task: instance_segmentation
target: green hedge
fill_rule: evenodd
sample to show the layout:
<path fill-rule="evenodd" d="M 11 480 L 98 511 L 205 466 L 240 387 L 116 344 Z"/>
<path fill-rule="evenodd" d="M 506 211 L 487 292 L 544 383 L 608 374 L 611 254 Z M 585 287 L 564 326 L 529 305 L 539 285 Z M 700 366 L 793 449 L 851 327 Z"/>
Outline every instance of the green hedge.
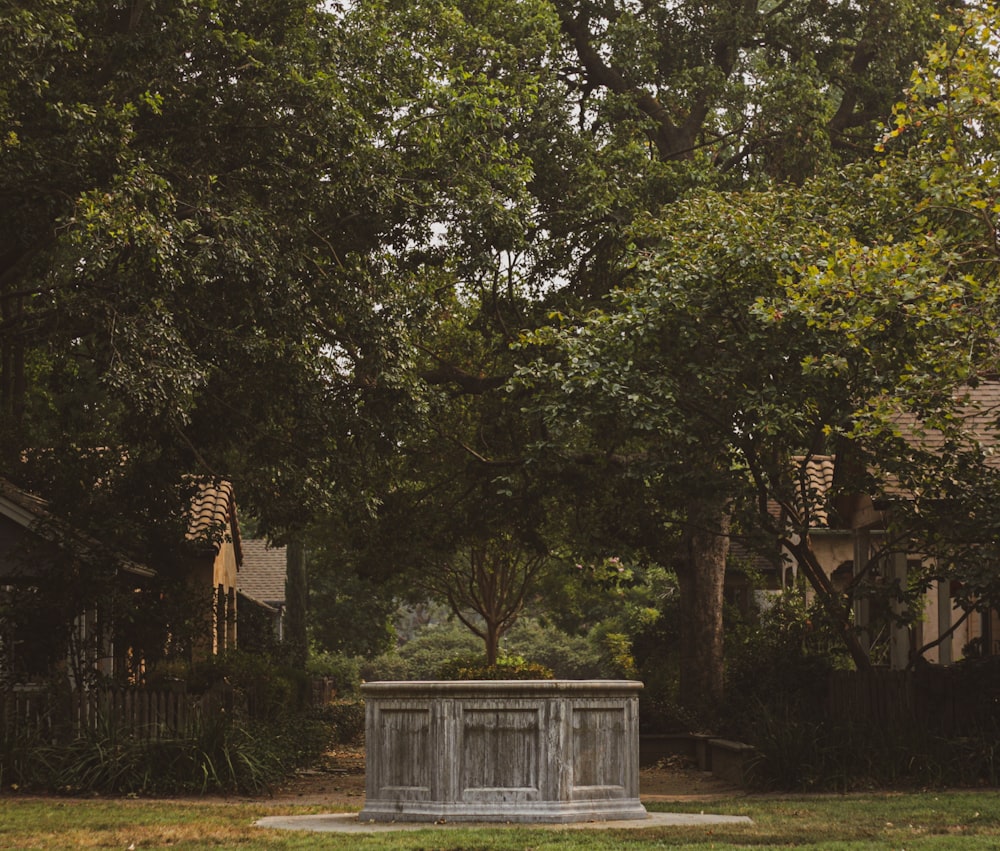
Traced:
<path fill-rule="evenodd" d="M 551 669 L 541 664 L 530 662 L 519 656 L 507 656 L 500 659 L 493 665 L 486 665 L 480 657 L 459 657 L 448 661 L 441 666 L 437 674 L 440 679 L 463 680 L 528 680 L 553 679 L 554 675 Z"/>

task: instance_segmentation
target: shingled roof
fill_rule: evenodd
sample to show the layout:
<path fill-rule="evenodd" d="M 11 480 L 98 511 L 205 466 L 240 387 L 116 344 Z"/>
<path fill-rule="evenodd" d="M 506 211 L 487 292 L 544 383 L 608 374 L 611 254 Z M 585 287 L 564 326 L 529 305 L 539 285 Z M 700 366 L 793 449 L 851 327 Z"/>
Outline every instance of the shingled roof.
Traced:
<path fill-rule="evenodd" d="M 972 387 L 963 387 L 957 397 L 960 401 L 954 412 L 955 433 L 947 436 L 939 429 L 924 426 L 918 417 L 911 413 L 900 414 L 894 419 L 900 434 L 913 448 L 943 455 L 949 451 L 957 451 L 979 449 L 983 452 L 985 465 L 1000 470 L 1000 381 L 989 380 Z M 829 502 L 834 486 L 837 459 L 832 454 L 793 458 L 805 477 L 805 485 L 814 504 L 810 507 L 813 520 L 816 525 L 825 526 L 830 523 Z M 885 494 L 906 498 L 907 494 L 893 476 L 882 482 Z M 873 507 L 867 514 L 869 521 L 877 516 Z M 853 509 L 857 512 L 860 506 L 854 504 Z"/>
<path fill-rule="evenodd" d="M 286 557 L 286 547 L 271 547 L 265 539 L 249 539 L 243 542 L 243 562 L 239 576 L 239 591 L 249 597 L 275 607 L 285 605 Z"/>
<path fill-rule="evenodd" d="M 960 402 L 955 411 L 955 422 L 961 433 L 959 449 L 973 449 L 976 445 L 984 451 L 986 464 L 995 468 L 1000 467 L 1000 428 L 997 423 L 1000 418 L 1000 380 L 981 381 L 974 387 L 964 387 L 959 395 Z M 897 420 L 902 435 L 915 446 L 934 452 L 945 452 L 949 447 L 945 436 L 939 429 L 923 427 L 915 415 L 902 415 Z"/>

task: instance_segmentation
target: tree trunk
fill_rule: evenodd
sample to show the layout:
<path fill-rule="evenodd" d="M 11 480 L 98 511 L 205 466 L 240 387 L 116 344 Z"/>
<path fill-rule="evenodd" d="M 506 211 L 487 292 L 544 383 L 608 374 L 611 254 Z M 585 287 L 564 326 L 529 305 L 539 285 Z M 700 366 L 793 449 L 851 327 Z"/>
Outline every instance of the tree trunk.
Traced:
<path fill-rule="evenodd" d="M 487 621 L 484 635 L 486 655 L 486 664 L 493 667 L 497 662 L 499 652 L 500 630 L 499 624 Z"/>
<path fill-rule="evenodd" d="M 295 538 L 288 543 L 286 550 L 286 641 L 288 649 L 290 665 L 299 670 L 305 670 L 307 657 L 307 579 L 304 547 L 301 539 Z"/>
<path fill-rule="evenodd" d="M 6 426 L 20 430 L 23 423 L 27 385 L 25 365 L 25 347 L 23 337 L 14 327 L 14 322 L 21 314 L 23 310 L 22 299 L 4 295 L 0 297 L 0 324 L 12 326 L 4 333 L 0 334 L 0 415 L 7 420 Z M 18 441 L 11 441 L 11 448 L 16 450 Z"/>
<path fill-rule="evenodd" d="M 729 545 L 730 516 L 727 507 L 717 507 L 712 511 L 689 517 L 689 529 L 684 538 L 684 552 L 677 565 L 677 572 L 681 604 L 680 627 L 680 704 L 701 718 L 709 718 L 717 711 L 724 693 L 723 626 L 723 592 L 726 561 Z"/>

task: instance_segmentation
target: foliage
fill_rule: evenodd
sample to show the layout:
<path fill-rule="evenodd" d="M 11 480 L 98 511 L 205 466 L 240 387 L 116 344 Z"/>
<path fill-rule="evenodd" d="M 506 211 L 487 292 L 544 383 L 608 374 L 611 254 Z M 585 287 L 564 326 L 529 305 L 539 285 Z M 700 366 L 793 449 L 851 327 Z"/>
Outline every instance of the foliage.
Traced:
<path fill-rule="evenodd" d="M 326 704 L 317 711 L 317 717 L 330 729 L 329 740 L 341 744 L 356 744 L 364 741 L 365 727 L 365 705 L 363 700 L 352 698 L 338 698 Z"/>
<path fill-rule="evenodd" d="M 302 712 L 308 699 L 308 680 L 304 672 L 283 665 L 271 658 L 239 650 L 211 656 L 193 665 L 184 677 L 192 694 L 201 694 L 221 685 L 233 690 L 236 699 L 251 702 L 253 716 L 269 720 L 277 719 L 289 712 Z"/>
<path fill-rule="evenodd" d="M 307 0 L 246 5 L 225 0 L 207 8 L 182 2 L 140 3 L 108 11 L 102 3 L 32 2 L 0 11 L 0 243 L 0 474 L 34 487 L 78 527 L 160 570 L 165 584 L 177 584 L 175 543 L 184 538 L 185 475 L 235 479 L 240 501 L 260 520 L 260 533 L 282 538 L 333 512 L 367 517 L 378 504 L 380 478 L 430 403 L 414 380 L 411 337 L 432 323 L 439 259 L 453 268 L 463 253 L 440 250 L 442 223 L 450 243 L 476 242 L 486 230 L 516 235 L 531 162 L 504 133 L 527 117 L 557 22 L 546 4 L 523 4 L 516 20 L 499 8 L 468 17 L 420 5 L 369 2 L 341 11 Z M 105 560 L 82 571 L 76 599 L 103 596 L 97 580 L 114 567 Z"/>
<path fill-rule="evenodd" d="M 0 780 L 25 788 L 66 793 L 161 794 L 215 791 L 264 792 L 295 768 L 312 762 L 328 747 L 333 735 L 354 735 L 356 710 L 344 710 L 342 717 L 313 712 L 306 703 L 308 683 L 300 673 L 257 654 L 234 652 L 205 661 L 189 669 L 174 662 L 151 674 L 147 686 L 152 689 L 184 681 L 189 699 L 187 729 L 152 736 L 99 709 L 97 726 L 76 730 L 64 708 L 66 683 L 57 683 L 48 691 L 48 716 L 34 728 L 30 723 L 4 722 L 2 744 L 4 757 Z"/>
<path fill-rule="evenodd" d="M 545 665 L 527 661 L 524 657 L 513 655 L 501 655 L 492 663 L 484 663 L 481 657 L 468 657 L 451 659 L 442 664 L 438 671 L 437 679 L 462 680 L 545 680 L 554 678 L 554 672 Z"/>
<path fill-rule="evenodd" d="M 728 734 L 739 740 L 746 739 L 761 713 L 774 717 L 785 714 L 803 719 L 823 718 L 830 670 L 844 663 L 844 651 L 821 606 L 807 605 L 802 592 L 790 588 L 750 621 L 736 624 L 727 635 L 727 701 L 723 714 Z"/>
<path fill-rule="evenodd" d="M 480 651 L 478 640 L 464 628 L 451 620 L 420 630 L 415 637 L 392 652 L 378 657 L 361 667 L 362 675 L 365 680 L 434 680 L 437 670 L 445 659 L 472 655 Z"/>
<path fill-rule="evenodd" d="M 393 593 L 395 583 L 377 581 L 370 577 L 360 576 L 350 566 L 340 562 L 322 562 L 323 555 L 310 551 L 309 612 L 309 631 L 312 641 L 328 653 L 372 657 L 389 649 L 395 637 L 391 619 L 398 606 L 398 601 Z"/>
<path fill-rule="evenodd" d="M 312 652 L 309 657 L 307 664 L 307 674 L 311 677 L 327 678 L 332 680 L 337 696 L 348 697 L 356 695 L 357 687 L 361 680 L 361 658 L 343 654 L 326 652 L 320 653 Z"/>
<path fill-rule="evenodd" d="M 405 306 L 411 295 L 382 274 L 385 246 L 406 244 L 436 183 L 402 179 L 435 167 L 425 139 L 386 129 L 399 104 L 425 86 L 394 34 L 369 28 L 308 0 L 244 3 L 137 2 L 109 8 L 105 2 L 29 2 L 0 8 L 0 475 L 45 496 L 54 513 L 89 542 L 52 567 L 42 628 L 54 636 L 84 608 L 100 603 L 129 623 L 130 633 L 115 638 L 155 662 L 167 636 L 182 643 L 185 624 L 160 605 L 181 595 L 188 509 L 195 481 L 236 480 L 240 505 L 253 509 L 264 533 L 281 536 L 341 500 L 365 504 L 367 477 L 412 411 L 404 373 Z M 128 591 L 114 601 L 110 586 L 125 554 L 159 572 L 144 595 Z"/>
<path fill-rule="evenodd" d="M 630 412 L 644 403 L 613 392 L 593 406 L 568 375 L 512 385 L 506 379 L 543 357 L 534 349 L 510 347 L 520 332 L 583 314 L 616 288 L 633 286 L 636 222 L 674 217 L 664 206 L 711 189 L 766 188 L 773 179 L 800 184 L 817 172 L 870 156 L 876 121 L 892 108 L 911 66 L 942 27 L 940 2 L 870 2 L 818 9 L 807 1 L 772 5 L 676 3 L 665 6 L 604 2 L 372 4 L 369 14 L 381 27 L 416 34 L 419 71 L 435 84 L 400 113 L 400 127 L 433 137 L 458 166 L 479 174 L 438 208 L 439 231 L 413 232 L 393 271 L 425 295 L 409 326 L 422 415 L 393 447 L 396 461 L 380 484 L 378 504 L 353 529 L 366 576 L 406 571 L 416 584 L 439 566 L 485 542 L 510 539 L 538 554 L 578 554 L 577 560 L 636 554 L 678 571 L 689 604 L 683 610 L 683 667 L 704 679 L 688 692 L 710 702 L 721 686 L 721 582 L 732 478 L 728 445 L 711 426 L 659 429 L 652 410 L 635 433 Z M 715 291 L 710 272 L 690 287 L 692 324 L 705 307 L 700 345 L 686 347 L 678 337 L 675 354 L 707 365 L 680 371 L 686 390 L 704 386 L 731 354 L 715 347 L 712 309 L 696 295 Z M 682 227 L 651 235 L 654 243 L 704 246 L 729 235 L 709 228 L 684 242 L 684 230 L 702 225 L 691 207 Z M 620 364 L 613 359 L 590 388 L 598 398 L 602 379 L 613 389 Z M 709 400 L 705 410 L 724 419 L 738 402 Z M 721 194 L 703 215 L 721 216 L 734 199 Z M 658 335 L 629 327 L 624 345 Z M 659 375 L 661 364 L 636 364 L 636 371 Z M 740 351 L 737 362 L 754 365 L 756 351 Z M 687 624 L 692 612 L 703 614 L 708 624 Z M 581 358 L 582 384 L 595 374 Z M 731 308 L 740 320 L 747 313 L 745 300 Z M 658 451 L 682 430 L 672 450 Z M 711 573 L 712 584 L 694 581 Z"/>
<path fill-rule="evenodd" d="M 529 338 L 541 347 L 538 362 L 521 375 L 540 391 L 549 437 L 569 446 L 600 440 L 608 469 L 625 468 L 644 491 L 643 510 L 654 514 L 642 543 L 650 548 L 663 527 L 683 529 L 691 494 L 724 494 L 729 508 L 797 558 L 860 667 L 870 663 L 849 629 L 849 607 L 837 598 L 803 542 L 820 520 L 809 468 L 813 454 L 836 454 L 840 463 L 839 493 L 870 493 L 876 498 L 901 482 L 913 482 L 912 492 L 935 496 L 912 510 L 925 512 L 956 479 L 977 484 L 990 480 L 988 470 L 967 468 L 943 476 L 940 455 L 916 449 L 898 421 L 910 416 L 920 434 L 936 428 L 948 443 L 959 440 L 956 390 L 977 371 L 992 371 L 996 300 L 986 241 L 966 242 L 967 231 L 929 230 L 931 218 L 908 213 L 934 206 L 936 170 L 927 171 L 928 152 L 940 150 L 941 136 L 928 129 L 927 146 L 886 159 L 872 175 L 858 167 L 772 191 L 717 194 L 707 191 L 672 205 L 634 228 L 631 262 L 623 266 L 624 286 L 612 293 L 607 307 L 579 318 L 555 317 L 562 325 Z M 897 114 L 920 113 L 924 90 L 915 85 L 911 99 Z M 977 184 L 980 170 L 973 160 L 963 173 Z M 958 271 L 952 251 L 960 252 L 968 264 Z M 937 110 L 929 96 L 923 110 Z M 781 505 L 780 519 L 767 507 Z"/>
<path fill-rule="evenodd" d="M 27 790 L 68 794 L 124 794 L 139 795 L 220 792 L 265 792 L 296 767 L 313 761 L 330 743 L 330 727 L 317 720 L 293 713 L 261 723 L 227 716 L 223 711 L 201 716 L 189 733 L 168 738 L 149 738 L 107 721 L 66 741 L 53 742 L 50 736 L 20 732 L 3 738 L 4 761 L 0 781 Z"/>
<path fill-rule="evenodd" d="M 585 635 L 567 633 L 553 624 L 544 622 L 535 617 L 527 617 L 520 620 L 507 636 L 504 645 L 505 653 L 531 660 L 551 670 L 557 679 L 587 679 L 612 677 L 612 673 L 604 666 L 600 651 L 589 633 Z"/>
<path fill-rule="evenodd" d="M 143 540 L 142 511 L 151 519 L 183 474 L 241 474 L 241 496 L 271 531 L 290 523 L 290 511 L 325 502 L 319 472 L 336 481 L 333 447 L 371 433 L 362 422 L 394 407 L 394 391 L 359 381 L 359 373 L 393 369 L 390 307 L 394 302 L 368 256 L 399 219 L 366 181 L 395 170 L 387 152 L 378 153 L 382 116 L 373 96 L 357 98 L 352 70 L 372 46 L 358 44 L 344 21 L 305 2 L 263 4 L 251 15 L 238 3 L 221 2 L 208 10 L 175 2 L 107 13 L 101 3 L 29 3 L 20 16 L 5 12 L 1 113 L 3 127 L 3 290 L 5 474 L 25 479 L 15 468 L 24 450 L 46 450 L 34 481 L 61 509 L 92 529 L 98 520 L 87 501 L 98 478 L 117 527 L 104 530 L 133 546 Z M 348 148 L 356 171 L 331 167 Z M 86 467 L 80 450 L 110 449 Z"/>
<path fill-rule="evenodd" d="M 421 584 L 431 595 L 447 601 L 455 617 L 484 642 L 487 666 L 498 663 L 501 639 L 516 621 L 534 592 L 538 577 L 548 561 L 545 553 L 534 551 L 506 535 L 496 535 L 481 542 L 475 543 L 429 567 L 422 576 Z"/>
<path fill-rule="evenodd" d="M 938 0 L 815 4 L 553 2 L 372 2 L 331 13 L 299 0 L 260 4 L 148 4 L 107 14 L 98 3 L 31 3 L 0 26 L 0 236 L 0 347 L 3 473 L 36 483 L 84 527 L 169 563 L 185 504 L 181 474 L 233 475 L 267 532 L 286 533 L 323 514 L 348 517 L 351 572 L 373 582 L 408 571 L 404 584 L 473 547 L 508 540 L 533 553 L 654 562 L 676 570 L 685 604 L 680 610 L 681 668 L 688 698 L 713 699 L 721 688 L 721 580 L 731 511 L 760 516 L 772 495 L 808 529 L 807 464 L 789 473 L 789 457 L 857 444 L 862 461 L 900 457 L 889 414 L 900 401 L 934 427 L 949 418 L 941 390 L 984 365 L 995 320 L 984 281 L 958 270 L 989 265 L 992 240 L 991 97 L 988 51 L 949 52 L 983 28 L 961 29 Z M 877 119 L 889 113 L 912 63 L 942 30 L 950 37 L 930 65 L 952 71 L 915 78 L 911 100 L 898 107 L 877 174 L 845 166 L 869 157 Z M 606 625 L 607 647 L 624 671 L 637 629 Z M 521 330 L 547 325 L 530 347 L 510 348 Z M 827 593 L 830 620 L 845 621 L 847 608 Z M 340 646 L 329 629 L 315 638 L 351 653 L 378 649 Z M 100 597 L 92 566 L 78 590 Z M 964 64 L 976 71 L 971 86 L 953 84 Z M 336 603 L 337 564 L 322 592 Z M 784 530 L 762 529 L 774 548 Z"/>

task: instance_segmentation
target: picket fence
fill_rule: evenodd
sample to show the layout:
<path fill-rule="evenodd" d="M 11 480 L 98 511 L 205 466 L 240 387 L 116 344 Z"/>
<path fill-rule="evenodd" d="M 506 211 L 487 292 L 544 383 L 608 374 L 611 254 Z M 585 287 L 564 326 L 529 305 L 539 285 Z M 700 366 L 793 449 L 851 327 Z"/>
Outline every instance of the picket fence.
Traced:
<path fill-rule="evenodd" d="M 219 713 L 234 710 L 234 691 L 223 684 L 198 695 L 189 694 L 182 683 L 168 688 L 145 688 L 103 687 L 59 693 L 37 688 L 17 688 L 5 691 L 0 698 L 0 721 L 5 732 L 27 733 L 56 741 L 90 732 L 126 732 L 131 735 L 150 740 L 190 736 L 197 731 L 199 725 Z M 240 701 L 246 707 L 251 701 Z"/>

